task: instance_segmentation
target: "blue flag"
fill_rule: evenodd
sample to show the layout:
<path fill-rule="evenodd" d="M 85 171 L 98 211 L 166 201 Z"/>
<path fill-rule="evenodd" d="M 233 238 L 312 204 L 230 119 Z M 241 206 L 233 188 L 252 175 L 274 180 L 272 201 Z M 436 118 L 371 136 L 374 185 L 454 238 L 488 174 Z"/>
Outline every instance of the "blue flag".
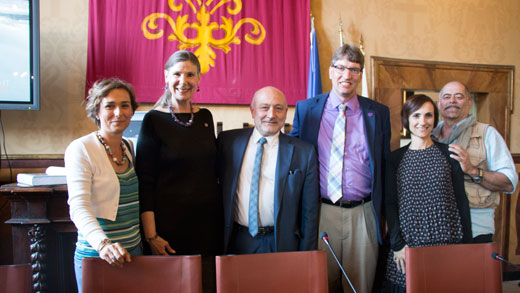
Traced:
<path fill-rule="evenodd" d="M 309 70 L 308 81 L 307 98 L 311 98 L 316 96 L 322 93 L 322 87 L 319 58 L 316 34 L 314 26 L 314 17 L 311 20 L 311 34 L 310 32 L 311 45 L 309 53 Z"/>

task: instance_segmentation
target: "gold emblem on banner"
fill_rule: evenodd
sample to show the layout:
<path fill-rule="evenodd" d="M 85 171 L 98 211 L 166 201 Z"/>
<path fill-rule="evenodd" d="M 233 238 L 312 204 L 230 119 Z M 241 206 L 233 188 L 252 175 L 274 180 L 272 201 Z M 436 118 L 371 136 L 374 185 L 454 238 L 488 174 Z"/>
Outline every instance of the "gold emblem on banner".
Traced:
<path fill-rule="evenodd" d="M 237 15 L 242 9 L 242 4 L 241 0 L 220 0 L 219 2 L 211 0 L 204 1 L 198 0 L 183 0 L 189 6 L 199 22 L 187 23 L 188 15 L 178 15 L 175 21 L 170 15 L 163 13 L 153 13 L 147 16 L 143 21 L 141 26 L 143 33 L 146 38 L 151 40 L 161 38 L 164 34 L 163 29 L 158 29 L 157 19 L 165 19 L 174 31 L 168 35 L 168 41 L 179 41 L 178 48 L 182 50 L 189 48 L 197 48 L 194 54 L 199 58 L 202 73 L 206 73 L 210 70 L 210 66 L 214 68 L 214 62 L 216 55 L 213 48 L 223 50 L 226 54 L 231 50 L 229 44 L 241 44 L 241 39 L 235 35 L 243 24 L 249 23 L 253 26 L 250 32 L 244 35 L 245 41 L 251 44 L 258 45 L 264 41 L 266 33 L 264 27 L 258 20 L 251 18 L 245 18 L 241 19 L 235 24 L 231 18 L 221 16 L 222 23 L 210 22 L 213 14 L 224 5 L 232 1 L 233 7 L 228 7 L 226 12 L 232 15 Z M 184 4 L 182 3 L 175 5 L 176 0 L 168 0 L 168 4 L 171 10 L 175 12 L 181 11 Z M 186 29 L 192 29 L 197 32 L 195 38 L 188 38 L 185 34 Z M 218 40 L 213 37 L 213 32 L 219 30 L 223 32 L 224 36 Z M 194 3 L 194 1 L 198 6 L 198 11 Z"/>

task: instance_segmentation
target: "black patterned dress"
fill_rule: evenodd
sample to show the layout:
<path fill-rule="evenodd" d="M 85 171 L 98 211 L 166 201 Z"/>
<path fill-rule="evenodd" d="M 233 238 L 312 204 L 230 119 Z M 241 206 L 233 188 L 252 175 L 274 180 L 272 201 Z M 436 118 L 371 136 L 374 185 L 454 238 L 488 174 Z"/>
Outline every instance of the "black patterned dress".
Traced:
<path fill-rule="evenodd" d="M 417 150 L 408 149 L 404 154 L 395 174 L 397 193 L 397 205 L 400 236 L 409 247 L 415 247 L 441 245 L 460 243 L 463 238 L 463 231 L 460 212 L 457 205 L 452 178 L 452 168 L 447 158 L 435 144 L 425 149 Z M 387 277 L 392 286 L 405 287 L 406 283 L 405 275 L 399 271 L 393 259 L 393 251 L 388 254 Z"/>

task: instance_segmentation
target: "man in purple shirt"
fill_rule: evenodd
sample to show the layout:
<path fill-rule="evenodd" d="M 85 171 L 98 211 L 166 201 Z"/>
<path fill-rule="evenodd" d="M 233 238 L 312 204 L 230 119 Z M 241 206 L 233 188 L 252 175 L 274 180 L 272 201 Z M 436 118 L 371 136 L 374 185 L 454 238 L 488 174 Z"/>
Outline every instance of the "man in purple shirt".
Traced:
<path fill-rule="evenodd" d="M 343 46 L 334 53 L 329 70 L 329 76 L 332 82 L 332 91 L 297 103 L 291 135 L 314 144 L 318 152 L 321 201 L 319 231 L 328 233 L 331 245 L 338 257 L 354 286 L 358 292 L 371 292 L 378 258 L 378 243 L 382 243 L 381 229 L 385 225 L 380 221 L 383 201 L 384 163 L 390 149 L 390 141 L 391 133 L 388 107 L 355 93 L 362 78 L 364 63 L 364 57 L 359 48 L 348 44 Z M 351 292 L 350 286 L 342 276 L 341 272 L 330 252 L 328 258 L 329 292 Z M 319 248 L 325 249 L 324 244 L 320 241 Z"/>

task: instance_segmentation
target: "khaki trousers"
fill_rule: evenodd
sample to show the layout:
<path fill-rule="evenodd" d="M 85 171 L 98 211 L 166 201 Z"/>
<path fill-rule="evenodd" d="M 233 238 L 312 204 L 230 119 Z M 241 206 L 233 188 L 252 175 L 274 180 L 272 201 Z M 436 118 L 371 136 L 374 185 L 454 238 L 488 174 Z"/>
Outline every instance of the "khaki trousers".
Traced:
<path fill-rule="evenodd" d="M 339 260 L 342 264 L 349 278 L 357 292 L 371 292 L 376 269 L 378 254 L 378 245 L 376 225 L 374 213 L 370 201 L 354 208 L 344 208 L 322 203 L 320 209 L 319 232 L 326 232 L 329 237 L 329 242 Z M 334 258 L 323 242 L 319 239 L 319 249 L 327 249 L 327 261 L 329 292 L 353 292 L 350 287 L 347 281 L 343 276 Z"/>

